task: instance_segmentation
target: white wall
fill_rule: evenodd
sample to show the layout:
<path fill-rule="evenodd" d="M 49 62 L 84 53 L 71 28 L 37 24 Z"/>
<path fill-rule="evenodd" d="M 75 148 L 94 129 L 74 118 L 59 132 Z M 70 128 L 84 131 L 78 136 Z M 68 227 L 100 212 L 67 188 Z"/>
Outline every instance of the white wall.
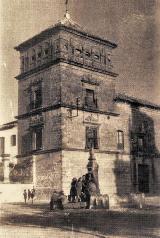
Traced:
<path fill-rule="evenodd" d="M 0 131 L 0 137 L 5 137 L 5 149 L 4 153 L 6 154 L 10 154 L 10 156 L 11 160 L 15 160 L 15 157 L 18 153 L 18 148 L 17 133 L 17 126 L 14 127 L 10 129 L 6 130 L 4 130 Z M 12 135 L 16 135 L 16 146 L 12 146 L 11 143 L 11 137 Z M 1 159 L 2 159 L 0 156 L 0 161 L 1 163 Z"/>

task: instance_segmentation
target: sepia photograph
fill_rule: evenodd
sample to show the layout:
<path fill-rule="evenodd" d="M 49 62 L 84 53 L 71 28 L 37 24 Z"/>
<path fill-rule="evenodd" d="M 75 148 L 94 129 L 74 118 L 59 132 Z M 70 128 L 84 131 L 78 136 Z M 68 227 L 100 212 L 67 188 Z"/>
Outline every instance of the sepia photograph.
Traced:
<path fill-rule="evenodd" d="M 160 0 L 0 0 L 0 238 L 160 238 L 160 59 Z"/>

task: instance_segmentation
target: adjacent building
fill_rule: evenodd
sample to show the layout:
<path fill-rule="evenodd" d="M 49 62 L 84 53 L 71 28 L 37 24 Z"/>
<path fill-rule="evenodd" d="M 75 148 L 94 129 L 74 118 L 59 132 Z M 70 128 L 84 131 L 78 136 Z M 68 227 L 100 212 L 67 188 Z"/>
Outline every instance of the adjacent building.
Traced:
<path fill-rule="evenodd" d="M 7 183 L 11 182 L 10 180 L 10 176 L 9 176 L 12 165 L 13 166 L 17 163 L 17 159 L 16 157 L 18 152 L 17 139 L 17 121 L 13 121 L 8 123 L 7 123 L 0 126 L 0 183 Z"/>

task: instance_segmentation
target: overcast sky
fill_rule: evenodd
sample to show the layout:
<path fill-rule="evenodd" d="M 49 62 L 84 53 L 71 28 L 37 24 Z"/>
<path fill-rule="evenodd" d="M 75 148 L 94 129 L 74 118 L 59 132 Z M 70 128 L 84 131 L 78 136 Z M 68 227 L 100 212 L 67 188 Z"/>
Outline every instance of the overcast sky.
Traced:
<path fill-rule="evenodd" d="M 118 47 L 115 51 L 114 59 L 115 63 L 115 70 L 119 75 L 117 79 L 117 91 L 132 96 L 148 100 L 157 104 L 160 104 L 160 50 L 160 46 L 159 42 L 160 36 L 160 0 L 69 0 L 69 9 L 72 19 L 87 29 L 92 33 L 117 43 Z M 0 0 L 1 6 L 1 22 L 0 63 L 1 67 L 0 84 L 0 124 L 14 120 L 13 116 L 17 115 L 17 83 L 15 77 L 19 72 L 19 54 L 13 48 L 17 45 L 48 27 L 55 24 L 58 20 L 62 19 L 65 11 L 65 0 Z"/>

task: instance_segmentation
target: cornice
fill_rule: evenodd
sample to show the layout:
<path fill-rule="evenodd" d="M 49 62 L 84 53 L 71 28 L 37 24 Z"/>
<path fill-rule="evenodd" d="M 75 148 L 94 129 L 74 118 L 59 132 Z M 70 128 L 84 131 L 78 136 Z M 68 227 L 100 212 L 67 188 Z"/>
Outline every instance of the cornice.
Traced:
<path fill-rule="evenodd" d="M 62 147 L 60 148 L 44 150 L 35 151 L 31 151 L 25 154 L 18 155 L 15 157 L 20 158 L 29 157 L 29 156 L 45 154 L 52 153 L 68 151 L 74 152 L 75 151 L 89 153 L 89 150 L 87 149 L 70 148 L 65 147 Z M 137 159 L 138 157 L 136 158 L 133 154 L 123 150 L 106 150 L 96 149 L 94 150 L 95 154 L 99 153 L 100 154 L 115 154 L 116 156 L 121 155 L 127 155 L 132 157 L 132 159 Z M 159 154 L 147 154 L 147 158 L 159 158 Z"/>
<path fill-rule="evenodd" d="M 102 73 L 103 74 L 112 76 L 113 78 L 118 76 L 119 75 L 113 72 L 109 71 L 108 71 L 104 69 L 97 68 L 92 66 L 88 66 L 84 64 L 79 63 L 74 61 L 71 61 L 63 59 L 60 59 L 56 60 L 52 60 L 49 62 L 40 66 L 37 66 L 37 67 L 26 72 L 18 75 L 18 76 L 14 77 L 18 80 L 24 80 L 29 76 L 33 74 L 41 71 L 47 68 L 48 68 L 53 65 L 61 63 L 65 63 L 69 65 L 72 65 L 80 67 L 80 68 L 89 69 L 90 71 Z"/>
<path fill-rule="evenodd" d="M 61 108 L 64 108 L 73 109 L 77 110 L 77 106 L 65 104 L 66 103 L 60 103 L 53 105 L 43 108 L 45 107 L 42 107 L 36 110 L 28 112 L 28 113 L 23 114 L 16 116 L 16 119 L 21 120 L 25 119 L 31 116 L 36 115 L 43 112 L 54 110 Z M 119 113 L 107 111 L 102 111 L 98 109 L 92 109 L 84 107 L 79 107 L 78 110 L 81 111 L 89 112 L 93 113 L 97 113 L 106 115 L 111 116 L 119 116 Z"/>
<path fill-rule="evenodd" d="M 81 37 L 86 38 L 93 41 L 104 45 L 112 48 L 116 48 L 117 46 L 118 45 L 110 41 L 105 39 L 98 36 L 96 36 L 87 32 L 82 31 L 71 27 L 59 25 L 60 26 L 55 26 L 48 28 L 45 30 L 36 35 L 20 44 L 14 48 L 14 49 L 18 51 L 22 51 L 26 50 L 31 47 L 48 38 L 60 31 L 63 30 L 65 31 Z"/>

